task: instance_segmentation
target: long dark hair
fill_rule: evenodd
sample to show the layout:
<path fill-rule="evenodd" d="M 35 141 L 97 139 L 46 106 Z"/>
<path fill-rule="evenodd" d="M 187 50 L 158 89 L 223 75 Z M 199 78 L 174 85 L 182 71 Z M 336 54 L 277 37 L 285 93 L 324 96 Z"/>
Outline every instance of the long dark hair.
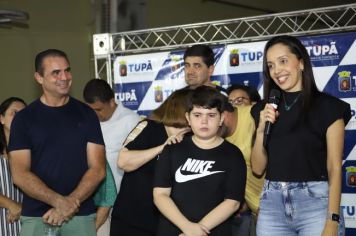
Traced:
<path fill-rule="evenodd" d="M 0 106 L 0 114 L 1 116 L 5 116 L 5 114 L 8 109 L 11 105 L 12 103 L 16 102 L 20 102 L 26 105 L 25 101 L 23 99 L 16 97 L 10 97 L 2 102 Z M 7 143 L 4 128 L 2 124 L 0 122 L 0 154 L 3 154 L 8 151 L 7 148 Z"/>
<path fill-rule="evenodd" d="M 277 44 L 282 44 L 285 46 L 287 46 L 292 54 L 296 55 L 297 58 L 303 62 L 304 68 L 302 72 L 302 82 L 303 104 L 303 108 L 304 112 L 308 112 L 313 101 L 316 96 L 320 93 L 316 85 L 309 56 L 306 49 L 303 45 L 297 38 L 291 36 L 284 35 L 280 36 L 276 36 L 269 40 L 265 46 L 263 60 L 264 87 L 264 98 L 266 99 L 272 89 L 280 89 L 271 78 L 267 62 L 267 51 L 273 46 Z"/>

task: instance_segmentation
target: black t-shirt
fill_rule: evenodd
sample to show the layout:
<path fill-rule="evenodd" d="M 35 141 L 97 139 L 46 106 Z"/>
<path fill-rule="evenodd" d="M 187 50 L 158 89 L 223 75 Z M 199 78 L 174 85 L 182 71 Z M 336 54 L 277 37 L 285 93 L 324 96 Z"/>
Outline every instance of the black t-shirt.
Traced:
<path fill-rule="evenodd" d="M 88 169 L 87 152 L 87 143 L 89 142 L 104 145 L 102 134 L 99 121 L 94 111 L 87 105 L 71 97 L 66 105 L 58 107 L 53 107 L 47 106 L 38 99 L 32 103 L 16 115 L 12 123 L 9 147 L 9 151 L 28 149 L 31 151 L 31 171 L 43 181 L 49 188 L 62 195 L 66 196 L 73 192 Z M 24 193 L 22 215 L 36 217 L 42 217 L 50 208 L 50 206 L 29 196 Z M 95 207 L 91 196 L 81 204 L 80 209 L 76 215 L 87 215 L 95 213 Z"/>
<path fill-rule="evenodd" d="M 153 181 L 155 169 L 155 163 L 157 158 L 154 158 L 136 170 L 131 172 L 125 172 L 121 184 L 120 190 L 114 205 L 112 213 L 112 218 L 118 218 L 126 223 L 141 229 L 149 231 L 153 234 L 155 234 L 157 226 L 159 213 L 153 202 Z M 158 146 L 164 143 L 168 137 L 164 125 L 147 119 L 147 125 L 136 138 L 125 146 L 128 150 L 144 150 Z"/>
<path fill-rule="evenodd" d="M 268 161 L 267 166 L 266 179 L 273 181 L 298 182 L 305 181 L 328 181 L 327 164 L 327 152 L 326 133 L 329 126 L 338 119 L 343 119 L 346 125 L 351 117 L 350 105 L 341 100 L 321 92 L 315 99 L 308 114 L 303 114 L 302 108 L 303 96 L 300 92 L 288 93 L 283 92 L 278 109 L 280 115 L 272 128 L 267 148 Z M 255 120 L 257 127 L 259 120 L 260 111 L 264 108 L 266 101 L 261 101 L 252 108 L 251 113 Z M 285 103 L 292 107 L 288 111 L 285 107 Z"/>
<path fill-rule="evenodd" d="M 171 197 L 184 216 L 193 222 L 198 222 L 213 209 L 226 199 L 233 199 L 242 202 L 244 198 L 245 185 L 246 179 L 246 165 L 242 153 L 237 147 L 226 141 L 214 148 L 210 149 L 202 149 L 194 144 L 191 137 L 185 137 L 181 143 L 174 145 L 166 146 L 157 162 L 154 187 L 171 187 Z M 167 236 L 168 235 L 177 235 L 182 232 L 173 224 L 163 216 L 160 219 L 157 235 Z M 222 235 L 226 236 L 231 235 L 231 226 L 228 220 L 211 230 L 210 236 Z"/>

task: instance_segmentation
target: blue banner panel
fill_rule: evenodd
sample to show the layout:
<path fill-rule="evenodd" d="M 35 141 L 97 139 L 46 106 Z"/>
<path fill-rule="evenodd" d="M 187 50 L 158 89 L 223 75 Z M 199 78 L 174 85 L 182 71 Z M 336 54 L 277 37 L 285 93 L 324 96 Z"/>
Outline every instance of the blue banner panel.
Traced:
<path fill-rule="evenodd" d="M 309 53 L 317 86 L 322 91 L 328 93 L 343 100 L 351 105 L 352 117 L 345 130 L 345 144 L 343 162 L 342 204 L 347 230 L 347 235 L 356 235 L 356 118 L 355 114 L 356 108 L 356 32 L 313 36 L 299 37 Z M 114 59 L 114 75 L 116 98 L 126 106 L 142 115 L 146 115 L 156 108 L 175 90 L 186 86 L 184 78 L 184 50 L 174 50 L 176 51 L 123 56 Z M 214 83 L 226 88 L 232 84 L 243 84 L 255 87 L 262 96 L 263 84 L 262 64 L 263 58 L 263 52 L 266 41 L 222 45 L 216 45 L 212 46 L 215 56 L 215 68 L 211 79 Z"/>

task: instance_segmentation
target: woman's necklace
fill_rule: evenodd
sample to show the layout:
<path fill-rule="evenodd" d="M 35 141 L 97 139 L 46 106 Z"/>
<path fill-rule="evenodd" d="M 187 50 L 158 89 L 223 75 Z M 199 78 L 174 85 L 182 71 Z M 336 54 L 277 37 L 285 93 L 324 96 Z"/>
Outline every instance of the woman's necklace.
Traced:
<path fill-rule="evenodd" d="M 284 93 L 282 93 L 283 98 L 284 102 L 284 107 L 286 111 L 289 111 L 298 100 L 301 94 L 300 92 L 290 105 L 287 105 L 287 104 Z"/>

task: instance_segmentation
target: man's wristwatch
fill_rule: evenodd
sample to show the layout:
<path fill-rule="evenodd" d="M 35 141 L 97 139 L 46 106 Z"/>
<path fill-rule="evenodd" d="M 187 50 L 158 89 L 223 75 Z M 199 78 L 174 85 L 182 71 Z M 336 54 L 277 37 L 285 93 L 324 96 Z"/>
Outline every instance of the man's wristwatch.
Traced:
<path fill-rule="evenodd" d="M 327 218 L 333 221 L 335 221 L 339 223 L 340 218 L 339 214 L 333 213 L 328 213 L 328 217 Z"/>

